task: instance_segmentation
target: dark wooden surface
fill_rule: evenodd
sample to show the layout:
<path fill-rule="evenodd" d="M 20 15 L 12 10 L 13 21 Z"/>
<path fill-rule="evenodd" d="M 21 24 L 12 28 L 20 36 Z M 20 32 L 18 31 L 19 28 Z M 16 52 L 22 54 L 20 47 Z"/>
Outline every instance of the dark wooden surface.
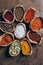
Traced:
<path fill-rule="evenodd" d="M 8 51 L 9 50 L 9 47 L 5 47 L 4 49 L 3 47 L 0 47 L 0 65 L 43 65 L 43 40 L 42 43 L 38 47 L 37 45 L 32 45 L 33 48 L 33 54 L 31 56 L 24 56 L 20 53 L 20 55 L 17 56 L 17 57 L 11 57 L 9 54 Z M 17 4 L 22 4 L 25 7 L 26 10 L 27 8 L 32 6 L 36 8 L 36 6 L 34 6 L 32 2 L 33 0 L 0 0 L 0 12 L 3 12 L 5 9 L 11 9 L 12 7 L 15 7 Z M 38 5 L 37 5 L 38 6 Z M 38 8 L 38 7 L 37 7 Z"/>
<path fill-rule="evenodd" d="M 15 57 L 11 57 L 8 52 L 9 47 L 4 48 L 0 47 L 0 65 L 43 65 L 43 41 L 42 44 L 38 46 L 33 45 L 33 54 L 30 56 L 23 56 L 21 52 L 20 55 L 19 55 Z"/>

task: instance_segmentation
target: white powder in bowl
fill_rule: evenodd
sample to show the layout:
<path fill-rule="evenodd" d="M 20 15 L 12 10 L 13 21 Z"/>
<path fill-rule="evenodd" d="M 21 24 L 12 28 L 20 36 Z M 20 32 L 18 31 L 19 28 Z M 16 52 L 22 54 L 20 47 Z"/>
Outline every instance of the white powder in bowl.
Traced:
<path fill-rule="evenodd" d="M 18 38 L 22 38 L 25 37 L 25 27 L 24 29 L 23 25 L 20 25 L 16 27 L 15 32 L 14 32 L 16 37 Z"/>

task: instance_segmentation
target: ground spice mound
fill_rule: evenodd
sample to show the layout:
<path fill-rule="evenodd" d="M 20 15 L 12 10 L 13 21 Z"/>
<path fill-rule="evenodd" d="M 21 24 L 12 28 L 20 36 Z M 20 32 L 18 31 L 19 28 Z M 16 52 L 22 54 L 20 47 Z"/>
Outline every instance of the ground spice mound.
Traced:
<path fill-rule="evenodd" d="M 4 15 L 4 16 L 7 20 L 11 22 L 12 21 L 14 17 L 10 11 L 7 11 Z"/>
<path fill-rule="evenodd" d="M 19 6 L 15 8 L 15 15 L 17 20 L 20 21 L 21 21 L 24 15 L 24 11 L 23 7 Z"/>
<path fill-rule="evenodd" d="M 31 40 L 36 42 L 39 43 L 41 39 L 41 37 L 37 32 L 31 31 L 30 31 L 28 35 L 29 35 L 29 37 Z"/>
<path fill-rule="evenodd" d="M 37 31 L 41 29 L 42 27 L 42 22 L 40 18 L 38 18 L 34 19 L 31 23 L 31 29 L 33 30 L 37 30 Z"/>
<path fill-rule="evenodd" d="M 25 21 L 28 22 L 29 22 L 34 18 L 35 14 L 35 10 L 33 9 L 29 9 L 26 13 L 25 17 Z"/>
<path fill-rule="evenodd" d="M 11 42 L 12 42 L 13 39 L 11 35 L 7 34 L 4 35 L 4 36 L 0 38 L 1 40 L 0 41 L 0 45 L 7 45 Z"/>
<path fill-rule="evenodd" d="M 26 40 L 22 40 L 21 43 L 22 53 L 25 55 L 29 55 L 27 54 L 31 53 L 31 48 L 28 41 Z"/>

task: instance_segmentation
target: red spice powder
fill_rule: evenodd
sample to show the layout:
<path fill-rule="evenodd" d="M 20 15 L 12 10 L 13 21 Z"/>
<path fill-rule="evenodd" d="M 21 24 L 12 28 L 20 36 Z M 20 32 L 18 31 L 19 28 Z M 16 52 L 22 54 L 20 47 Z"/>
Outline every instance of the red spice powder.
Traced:
<path fill-rule="evenodd" d="M 25 16 L 26 23 L 27 22 L 29 22 L 34 18 L 35 14 L 35 10 L 33 9 L 29 9 L 31 10 L 28 10 Z"/>
<path fill-rule="evenodd" d="M 0 45 L 7 45 L 11 42 L 12 42 L 13 39 L 11 35 L 7 34 L 5 34 L 2 38 L 1 42 L 0 40 Z"/>
<path fill-rule="evenodd" d="M 12 21 L 14 17 L 10 11 L 7 11 L 4 16 L 7 20 L 11 22 Z"/>

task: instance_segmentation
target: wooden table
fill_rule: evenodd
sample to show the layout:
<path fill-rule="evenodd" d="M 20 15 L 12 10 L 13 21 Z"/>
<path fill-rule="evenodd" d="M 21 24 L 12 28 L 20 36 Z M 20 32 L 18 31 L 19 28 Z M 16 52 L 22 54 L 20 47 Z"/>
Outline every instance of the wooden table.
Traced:
<path fill-rule="evenodd" d="M 37 45 L 32 45 L 33 48 L 33 54 L 31 56 L 23 56 L 20 52 L 20 55 L 17 56 L 17 57 L 12 57 L 9 55 L 8 50 L 9 50 L 9 47 L 5 47 L 4 49 L 3 47 L 0 47 L 0 65 L 43 65 L 43 40 L 42 43 L 38 47 Z M 12 7 L 15 7 L 17 4 L 22 4 L 27 9 L 28 7 L 32 6 L 36 8 L 36 6 L 33 5 L 32 0 L 0 0 L 0 12 L 3 12 L 5 9 L 11 9 Z M 23 2 L 23 1 L 25 1 Z M 7 3 L 8 2 L 8 3 Z M 1 17 L 0 17 L 1 18 Z M 0 20 L 1 20 L 1 19 Z"/>

